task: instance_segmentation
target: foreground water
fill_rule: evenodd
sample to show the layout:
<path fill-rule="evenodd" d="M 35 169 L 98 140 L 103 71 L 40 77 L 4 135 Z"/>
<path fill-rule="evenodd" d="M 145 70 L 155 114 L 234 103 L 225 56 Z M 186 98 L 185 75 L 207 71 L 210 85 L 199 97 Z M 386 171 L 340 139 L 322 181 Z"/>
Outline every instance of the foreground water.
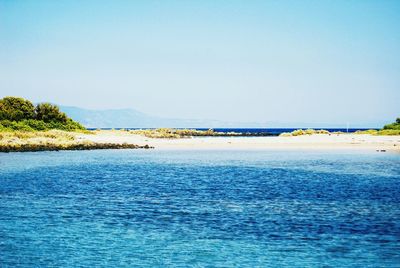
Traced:
<path fill-rule="evenodd" d="M 400 155 L 384 153 L 236 151 L 175 151 L 106 150 L 102 151 L 22 153 L 0 154 L 0 267 L 68 266 L 73 267 L 191 267 L 400 267 Z"/>

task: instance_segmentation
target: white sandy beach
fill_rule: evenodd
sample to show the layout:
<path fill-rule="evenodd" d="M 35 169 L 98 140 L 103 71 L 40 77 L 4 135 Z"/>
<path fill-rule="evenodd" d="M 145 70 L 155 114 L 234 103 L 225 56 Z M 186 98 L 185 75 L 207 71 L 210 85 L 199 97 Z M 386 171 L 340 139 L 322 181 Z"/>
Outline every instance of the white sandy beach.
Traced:
<path fill-rule="evenodd" d="M 154 147 L 158 150 L 163 150 L 167 149 L 174 150 L 203 150 L 222 149 L 255 150 L 278 149 L 289 150 L 293 149 L 308 150 L 362 150 L 396 152 L 400 153 L 400 136 L 380 136 L 353 134 L 333 134 L 329 135 L 323 134 L 308 135 L 289 137 L 200 137 L 173 139 L 148 138 L 143 136 L 130 134 L 123 131 L 101 131 L 93 135 L 80 135 L 79 139 L 105 143 L 131 143 L 141 145 L 147 144 Z"/>

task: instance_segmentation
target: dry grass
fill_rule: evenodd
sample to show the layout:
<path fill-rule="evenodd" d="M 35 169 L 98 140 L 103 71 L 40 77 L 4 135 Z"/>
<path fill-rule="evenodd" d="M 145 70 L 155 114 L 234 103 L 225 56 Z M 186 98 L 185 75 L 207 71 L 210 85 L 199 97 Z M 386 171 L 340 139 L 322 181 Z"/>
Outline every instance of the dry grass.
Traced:
<path fill-rule="evenodd" d="M 308 135 L 319 134 L 330 134 L 330 132 L 326 130 L 321 129 L 323 130 L 305 129 L 306 130 L 300 129 L 298 129 L 291 132 L 285 132 L 280 134 L 279 136 L 285 137 L 296 136 Z"/>
<path fill-rule="evenodd" d="M 130 130 L 129 133 L 137 135 L 141 135 L 150 138 L 167 138 L 171 139 L 182 138 L 182 136 L 176 133 L 174 130 L 165 128 L 161 128 L 159 129 L 155 129 L 135 130 Z"/>
<path fill-rule="evenodd" d="M 346 134 L 346 133 L 339 131 L 334 132 L 330 132 L 326 130 L 318 130 L 310 129 L 302 130 L 304 129 L 299 129 L 294 131 L 289 133 L 289 132 L 282 133 L 278 136 L 284 137 L 299 136 L 304 135 L 323 134 L 327 134 L 331 135 L 332 134 L 338 134 L 336 135 L 342 134 Z M 396 135 L 400 135 L 400 130 L 390 129 L 384 129 L 378 130 L 374 129 L 370 129 L 368 130 L 360 130 L 353 133 L 356 134 L 363 134 L 379 136 Z"/>
<path fill-rule="evenodd" d="M 150 138 L 161 138 L 172 139 L 187 138 L 195 136 L 237 136 L 241 133 L 237 133 L 229 132 L 231 133 L 220 132 L 216 132 L 211 129 L 207 130 L 183 129 L 160 128 L 158 129 L 131 130 L 127 132 L 137 135 L 141 135 Z"/>
<path fill-rule="evenodd" d="M 355 134 L 366 134 L 380 136 L 387 136 L 396 135 L 400 135 L 400 130 L 392 129 L 382 129 L 380 130 L 370 129 L 368 130 L 360 131 L 356 131 Z"/>
<path fill-rule="evenodd" d="M 32 140 L 39 139 L 53 140 L 62 141 L 72 141 L 76 139 L 75 133 L 71 132 L 64 131 L 58 130 L 51 130 L 47 131 L 38 131 L 32 132 L 16 131 L 0 132 L 0 143 L 2 143 L 6 142 L 10 140 L 18 140 L 22 142 L 28 142 Z"/>
<path fill-rule="evenodd" d="M 48 131 L 44 131 L 26 132 L 20 131 L 0 132 L 0 152 L 25 151 L 31 151 L 76 150 L 103 149 L 123 149 L 150 148 L 148 145 L 140 146 L 133 144 L 103 143 L 97 143 L 90 141 L 82 141 L 77 139 L 77 133 L 58 130 L 52 130 Z"/>

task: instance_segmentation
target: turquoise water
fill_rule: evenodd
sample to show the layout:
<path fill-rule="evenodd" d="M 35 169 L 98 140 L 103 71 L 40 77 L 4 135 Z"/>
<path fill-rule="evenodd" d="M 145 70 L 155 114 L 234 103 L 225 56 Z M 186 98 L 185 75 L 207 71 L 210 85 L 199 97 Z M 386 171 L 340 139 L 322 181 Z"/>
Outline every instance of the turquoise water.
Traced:
<path fill-rule="evenodd" d="M 400 155 L 386 153 L 237 151 L 206 151 L 100 150 L 99 151 L 18 153 L 0 154 L 0 267 L 7 267 L 134 267 L 390 267 L 400 267 Z"/>

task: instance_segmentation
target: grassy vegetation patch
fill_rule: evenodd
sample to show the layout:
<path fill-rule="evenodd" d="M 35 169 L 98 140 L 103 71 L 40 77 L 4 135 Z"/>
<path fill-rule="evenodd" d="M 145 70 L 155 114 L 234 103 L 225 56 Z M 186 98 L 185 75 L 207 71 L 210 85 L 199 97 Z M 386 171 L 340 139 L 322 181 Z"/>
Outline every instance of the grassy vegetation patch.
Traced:
<path fill-rule="evenodd" d="M 380 136 L 389 135 L 387 136 L 396 135 L 400 135 L 400 128 L 399 130 L 395 129 L 385 129 L 377 130 L 369 129 L 371 130 L 360 131 L 356 131 L 355 134 L 366 134 Z"/>
<path fill-rule="evenodd" d="M 291 132 L 285 132 L 280 134 L 279 136 L 283 137 L 298 136 L 306 135 L 321 134 L 331 134 L 329 131 L 325 130 L 305 129 L 298 129 Z"/>
<path fill-rule="evenodd" d="M 0 152 L 12 152 L 35 151 L 47 151 L 70 150 L 80 150 L 103 149 L 137 149 L 142 148 L 146 149 L 153 148 L 147 145 L 141 146 L 133 144 L 121 143 L 97 143 L 89 141 L 82 141 L 77 138 L 78 133 L 59 130 L 52 130 L 48 131 L 37 131 L 33 132 L 19 131 L 0 132 Z"/>
<path fill-rule="evenodd" d="M 129 133 L 139 135 L 145 136 L 149 138 L 163 138 L 172 139 L 185 138 L 199 136 L 237 136 L 241 135 L 240 133 L 230 132 L 217 132 L 212 129 L 206 130 L 184 129 L 161 128 L 157 129 L 153 129 L 135 130 L 130 130 Z"/>

